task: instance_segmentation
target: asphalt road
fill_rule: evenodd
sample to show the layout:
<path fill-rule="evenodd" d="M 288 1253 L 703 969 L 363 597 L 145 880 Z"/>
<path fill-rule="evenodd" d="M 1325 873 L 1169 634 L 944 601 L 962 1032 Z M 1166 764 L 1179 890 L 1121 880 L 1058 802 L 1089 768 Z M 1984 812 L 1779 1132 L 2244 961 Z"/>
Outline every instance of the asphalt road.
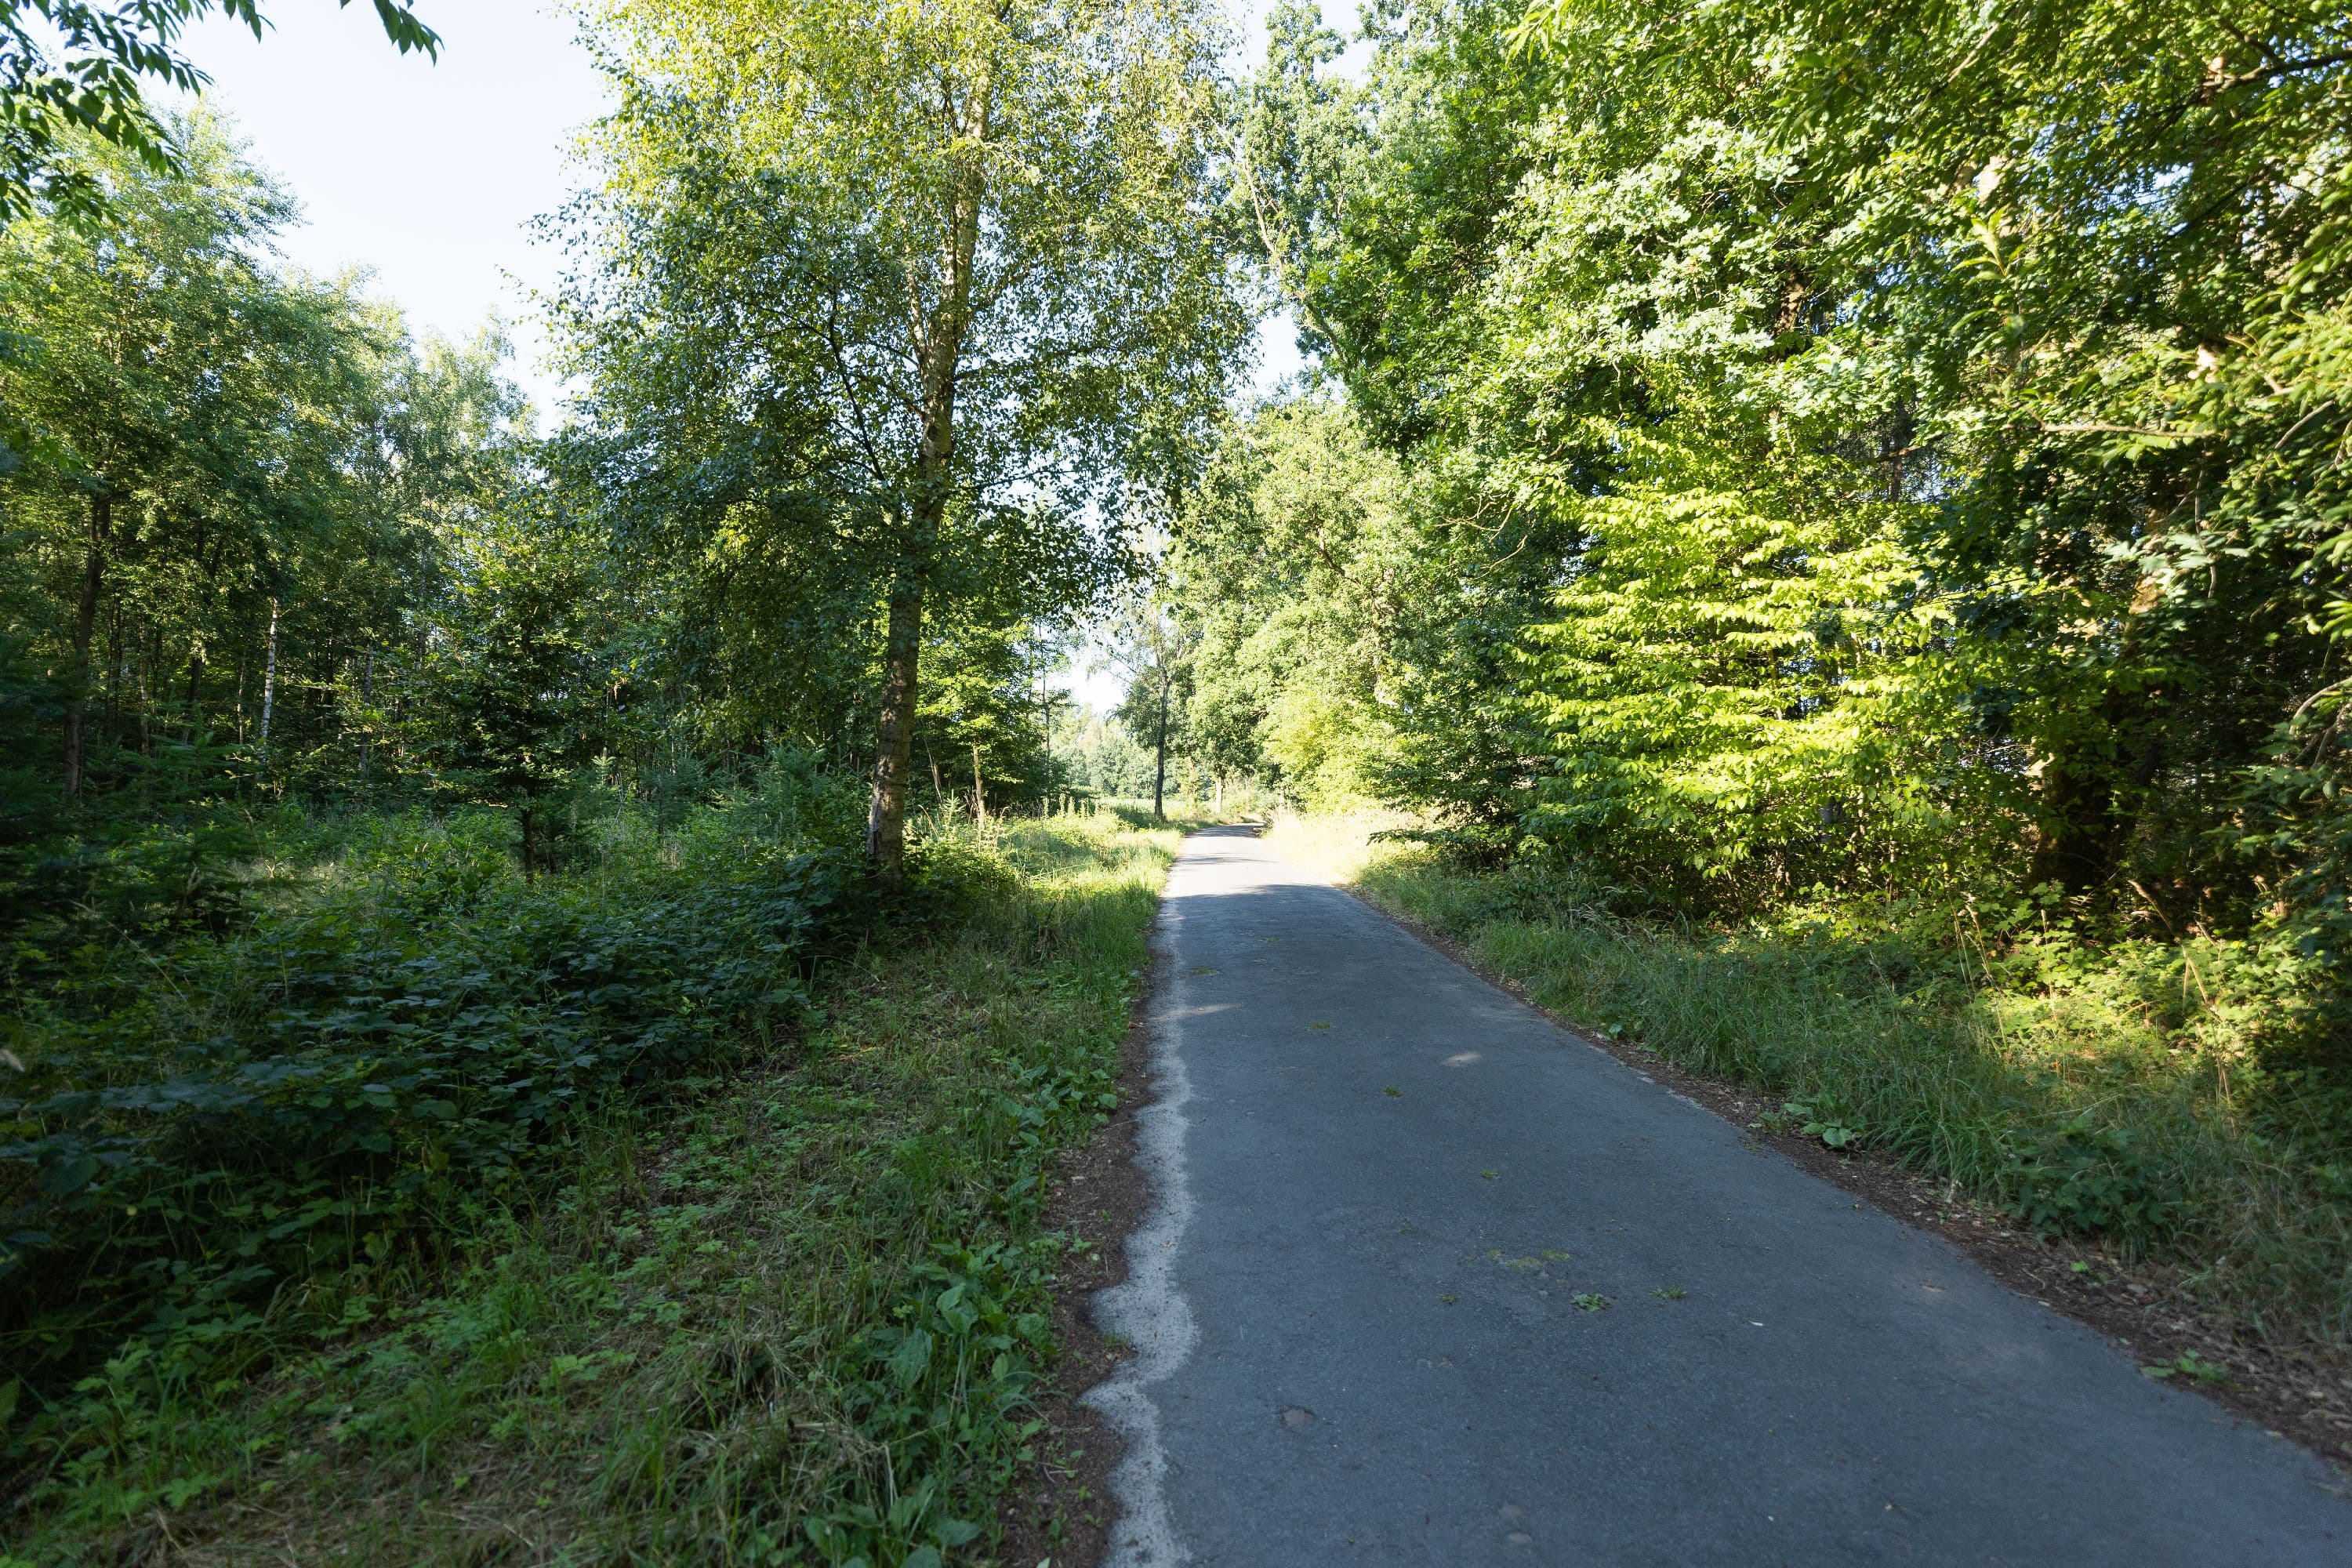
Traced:
<path fill-rule="evenodd" d="M 1096 1308 L 1138 1352 L 1092 1398 L 1127 1435 L 1111 1563 L 1252 1565 L 1346 1563 L 2179 1565 L 2352 1565 L 2352 1502 L 2320 1462 L 2198 1397 L 2141 1376 L 2125 1351 L 2001 1287 L 1946 1246 L 1743 1141 L 1741 1131 L 1576 1038 L 1237 829 L 1196 836 L 1171 875 L 1162 915 L 1153 1020 L 1157 1093 L 1138 1136 L 1156 1204 L 1128 1244 L 1131 1276 Z"/>

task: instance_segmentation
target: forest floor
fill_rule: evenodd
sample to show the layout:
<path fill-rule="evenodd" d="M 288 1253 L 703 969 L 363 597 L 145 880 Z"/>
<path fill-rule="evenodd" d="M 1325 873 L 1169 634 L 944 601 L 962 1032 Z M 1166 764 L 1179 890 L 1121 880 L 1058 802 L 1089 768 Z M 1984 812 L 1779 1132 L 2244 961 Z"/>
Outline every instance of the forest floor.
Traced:
<path fill-rule="evenodd" d="M 980 847 L 1005 873 L 997 890 L 950 928 L 915 940 L 869 942 L 818 975 L 809 1029 L 746 1054 L 733 1070 L 643 1106 L 617 1102 L 579 1124 L 558 1182 L 526 1204 L 481 1211 L 454 1273 L 414 1280 L 349 1332 L 118 1426 L 68 1458 L 0 1525 L 0 1563 L 882 1562 L 923 1565 L 993 1557 L 1003 1500 L 1036 1468 L 1036 1388 L 1058 1355 L 1052 1311 L 1059 1275 L 1087 1266 L 1044 1203 L 1045 1184 L 1109 1114 L 1160 885 L 1180 833 L 1107 812 L 997 825 Z M 1054 1552 L 1087 1504 L 1074 1499 L 1068 1523 L 1049 1505 L 1024 1529 Z M 92 1390 L 131 1380 L 113 1364 Z"/>
<path fill-rule="evenodd" d="M 2147 1369 L 2127 1348 L 2002 1285 L 1932 1237 L 1778 1153 L 1772 1144 L 1554 1024 L 1242 831 L 1196 836 L 1168 882 L 1150 1013 L 1155 1094 L 1133 1139 L 1153 1190 L 1120 1284 L 1099 1305 L 1124 1353 L 1087 1404 L 1108 1412 L 1125 1439 L 1109 1563 L 1408 1561 L 2041 1561 L 2093 1563 L 2312 1563 L 2341 1555 L 2352 1521 L 2341 1478 L 2296 1447 Z"/>

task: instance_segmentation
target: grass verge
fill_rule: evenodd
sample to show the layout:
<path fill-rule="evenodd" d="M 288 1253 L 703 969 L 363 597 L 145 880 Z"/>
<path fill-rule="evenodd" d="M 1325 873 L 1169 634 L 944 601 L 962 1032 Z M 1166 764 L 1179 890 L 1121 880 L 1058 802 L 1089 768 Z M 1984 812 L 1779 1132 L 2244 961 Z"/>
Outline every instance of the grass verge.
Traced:
<path fill-rule="evenodd" d="M 568 1131 L 562 1180 L 530 1204 L 484 1212 L 453 1244 L 459 1264 L 352 1304 L 348 1331 L 247 1380 L 179 1388 L 118 1357 L 82 1390 L 113 1412 L 6 1519 L 9 1563 L 798 1563 L 929 1565 L 992 1558 L 1000 1501 L 1031 1456 L 1031 1389 L 1053 1354 L 1050 1297 L 1064 1240 L 1041 1220 L 1050 1172 L 1107 1115 L 1158 889 L 1179 836 L 1102 815 L 1000 825 L 981 848 L 1003 872 L 970 918 L 919 943 L 869 942 L 814 984 L 815 1023 L 654 1104 L 613 1103 Z"/>
<path fill-rule="evenodd" d="M 1874 1153 L 1958 1190 L 2043 1236 L 2087 1238 L 2121 1264 L 2149 1258 L 2168 1266 L 2189 1298 L 2226 1318 L 2245 1339 L 2326 1370 L 2328 1400 L 2341 1403 L 2352 1319 L 2352 1173 L 2233 1085 L 2231 1058 L 2200 1035 L 2195 1014 L 2113 955 L 2019 942 L 2007 952 L 1931 951 L 1850 926 L 1728 930 L 1671 927 L 1612 915 L 1607 891 L 1525 868 L 1472 869 L 1423 847 L 1373 838 L 1388 819 L 1332 816 L 1278 823 L 1272 841 L 1382 907 L 1460 945 L 1481 966 L 1518 984 L 1531 999 L 1599 1036 L 1633 1044 L 1681 1069 L 1746 1087 L 1765 1100 L 1757 1125 L 1843 1152 Z"/>

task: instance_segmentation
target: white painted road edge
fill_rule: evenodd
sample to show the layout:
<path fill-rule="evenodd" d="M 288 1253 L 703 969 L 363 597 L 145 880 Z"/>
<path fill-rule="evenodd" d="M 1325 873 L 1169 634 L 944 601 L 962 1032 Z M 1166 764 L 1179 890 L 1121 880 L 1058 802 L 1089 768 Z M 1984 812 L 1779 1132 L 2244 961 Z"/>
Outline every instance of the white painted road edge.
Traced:
<path fill-rule="evenodd" d="M 1185 1173 L 1186 1110 L 1192 1092 L 1181 1052 L 1184 1007 L 1170 1007 L 1152 1021 L 1150 1065 L 1160 1093 L 1139 1112 L 1134 1162 L 1152 1185 L 1152 1203 L 1141 1224 L 1125 1241 L 1128 1279 L 1096 1297 L 1093 1314 L 1099 1328 L 1125 1338 L 1134 1352 L 1115 1374 L 1084 1394 L 1082 1402 L 1101 1414 L 1124 1443 L 1124 1455 L 1108 1479 L 1118 1515 L 1104 1568 L 1171 1568 L 1192 1558 L 1177 1535 L 1166 1497 L 1167 1458 L 1150 1388 L 1171 1376 L 1191 1356 L 1200 1337 L 1191 1307 L 1175 1284 L 1173 1265 L 1194 1209 Z M 1189 989 L 1183 981 L 1171 976 L 1171 993 Z"/>

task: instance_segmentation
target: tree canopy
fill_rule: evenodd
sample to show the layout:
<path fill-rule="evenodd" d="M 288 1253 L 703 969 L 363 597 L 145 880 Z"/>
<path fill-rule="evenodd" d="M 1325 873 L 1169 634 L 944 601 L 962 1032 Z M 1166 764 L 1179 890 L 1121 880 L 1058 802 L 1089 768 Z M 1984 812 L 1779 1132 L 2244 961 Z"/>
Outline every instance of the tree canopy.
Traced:
<path fill-rule="evenodd" d="M 877 738 L 869 853 L 887 877 L 898 874 L 926 627 L 963 618 L 994 627 L 1080 609 L 1130 568 L 1121 520 L 1172 435 L 1213 412 L 1246 327 L 1213 199 L 1221 104 L 1213 13 L 1182 0 L 1118 0 L 1072 6 L 737 4 L 617 5 L 603 13 L 624 104 L 600 134 L 607 179 L 583 221 L 598 261 L 571 294 L 570 320 L 616 495 L 642 497 L 654 554 L 800 586 L 790 616 L 824 616 L 838 631 L 834 679 L 856 687 Z"/>

